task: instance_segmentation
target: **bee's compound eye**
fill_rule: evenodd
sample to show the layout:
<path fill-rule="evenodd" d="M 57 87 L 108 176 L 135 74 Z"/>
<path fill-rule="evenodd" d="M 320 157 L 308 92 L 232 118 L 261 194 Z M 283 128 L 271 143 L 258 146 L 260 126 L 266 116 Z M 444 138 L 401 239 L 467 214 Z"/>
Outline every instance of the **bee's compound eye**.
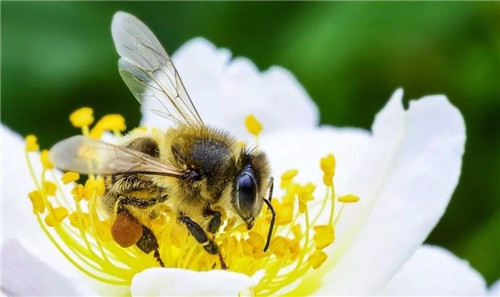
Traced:
<path fill-rule="evenodd" d="M 256 185 L 253 176 L 247 173 L 242 173 L 238 178 L 238 197 L 240 209 L 245 212 L 250 213 L 253 207 L 256 197 Z"/>

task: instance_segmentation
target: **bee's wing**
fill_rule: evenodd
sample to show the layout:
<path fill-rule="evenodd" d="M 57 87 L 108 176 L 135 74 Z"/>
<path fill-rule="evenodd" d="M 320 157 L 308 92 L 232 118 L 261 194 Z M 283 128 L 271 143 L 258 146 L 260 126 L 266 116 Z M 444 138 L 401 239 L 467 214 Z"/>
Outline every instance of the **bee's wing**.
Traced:
<path fill-rule="evenodd" d="M 123 79 L 135 97 L 141 104 L 147 97 L 158 101 L 165 109 L 165 111 L 154 110 L 159 114 L 165 116 L 178 124 L 200 125 L 204 124 L 190 98 L 172 61 L 155 36 L 145 24 L 132 15 L 122 12 L 117 12 L 114 17 L 112 23 L 112 34 L 117 51 L 121 57 L 119 61 L 119 70 Z"/>
<path fill-rule="evenodd" d="M 59 168 L 66 171 L 73 171 L 85 174 L 109 175 L 120 174 L 150 174 L 177 177 L 181 176 L 183 172 L 175 167 L 165 164 L 153 158 L 148 155 L 133 149 L 115 145 L 91 138 L 79 135 L 71 137 L 57 143 L 51 148 L 49 156 L 52 162 Z"/>

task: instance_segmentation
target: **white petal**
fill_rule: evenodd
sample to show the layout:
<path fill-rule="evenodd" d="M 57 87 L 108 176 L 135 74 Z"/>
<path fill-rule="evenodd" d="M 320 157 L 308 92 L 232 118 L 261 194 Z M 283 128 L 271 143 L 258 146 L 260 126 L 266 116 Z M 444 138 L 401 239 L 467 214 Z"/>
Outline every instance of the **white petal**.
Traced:
<path fill-rule="evenodd" d="M 216 270 L 201 272 L 183 269 L 167 268 L 150 268 L 134 276 L 131 287 L 131 292 L 133 296 L 237 296 L 239 292 L 245 292 L 258 283 L 263 274 L 257 274 L 252 277 L 242 274 L 228 271 Z"/>
<path fill-rule="evenodd" d="M 226 49 L 218 49 L 212 44 L 203 38 L 196 38 L 186 43 L 174 54 L 172 58 L 193 101 L 204 121 L 210 125 L 226 129 L 241 140 L 249 137 L 244 125 L 244 119 L 250 114 L 254 114 L 264 126 L 264 133 L 291 127 L 312 127 L 318 124 L 318 109 L 304 89 L 290 72 L 280 67 L 273 67 L 261 73 L 252 62 L 245 58 L 236 58 L 231 61 L 231 52 Z M 149 103 L 142 106 L 143 118 L 141 124 L 149 126 L 166 127 L 167 121 L 149 112 L 153 105 Z"/>
<path fill-rule="evenodd" d="M 445 96 L 430 96 L 411 102 L 409 110 L 405 112 L 402 105 L 402 91 L 398 90 L 383 110 L 377 115 L 373 128 L 373 139 L 368 153 L 357 172 L 353 173 L 351 189 L 362 198 L 355 206 L 347 209 L 340 220 L 336 230 L 337 238 L 331 258 L 335 259 L 340 256 L 339 260 L 330 261 L 320 268 L 323 272 L 332 269 L 325 279 L 325 290 L 318 293 L 339 294 L 370 294 L 380 289 L 400 269 L 403 264 L 423 242 L 444 212 L 458 180 L 460 172 L 465 140 L 465 128 L 463 119 L 459 111 L 449 103 Z"/>
<path fill-rule="evenodd" d="M 3 240 L 27 233 L 29 237 L 38 235 L 42 237 L 35 217 L 33 214 L 31 203 L 27 195 L 34 187 L 26 162 L 24 155 L 25 146 L 22 138 L 18 135 L 1 124 L 1 134 L 2 138 L 1 153 L 1 173 L 2 185 L 1 189 L 2 195 L 2 236 Z M 22 221 L 18 218 L 22 215 Z"/>
<path fill-rule="evenodd" d="M 418 249 L 404 265 L 400 271 L 396 274 L 379 294 L 381 295 L 400 296 L 427 296 L 432 295 L 471 296 L 486 295 L 486 283 L 482 276 L 470 266 L 468 262 L 458 258 L 452 253 L 440 247 L 424 245 Z"/>
<path fill-rule="evenodd" d="M 499 278 L 489 289 L 489 296 L 500 296 L 500 280 Z"/>
<path fill-rule="evenodd" d="M 302 183 L 313 182 L 317 185 L 316 196 L 322 200 L 324 189 L 322 178 L 323 174 L 320 168 L 320 159 L 331 153 L 335 154 L 336 162 L 336 170 L 335 181 L 337 192 L 349 191 L 346 186 L 352 172 L 352 168 L 357 166 L 361 158 L 366 152 L 370 140 L 370 136 L 368 132 L 364 130 L 351 128 L 337 128 L 329 126 L 324 126 L 313 129 L 287 130 L 263 135 L 260 146 L 269 158 L 276 183 L 279 185 L 280 181 L 280 176 L 286 171 L 290 169 L 298 169 L 299 173 L 296 180 Z M 275 191 L 275 196 L 279 196 L 280 191 L 278 186 Z"/>
<path fill-rule="evenodd" d="M 63 272 L 67 276 L 81 276 L 74 266 L 69 263 L 44 234 L 36 220 L 28 194 L 28 193 L 36 188 L 31 178 L 24 155 L 25 147 L 24 141 L 20 136 L 3 125 L 1 125 L 1 133 L 2 139 L 1 150 L 1 179 L 2 185 L 1 189 L 2 205 L 2 242 L 11 238 L 15 238 L 24 244 L 25 248 L 38 258 L 57 270 Z M 33 165 L 38 175 L 41 170 L 41 166 L 38 161 L 39 153 L 33 153 Z"/>
<path fill-rule="evenodd" d="M 72 285 L 73 281 L 41 261 L 27 250 L 17 240 L 11 239 L 2 242 L 2 249 L 1 263 L 2 271 L 2 280 L 1 289 L 6 295 L 13 296 L 79 296 L 83 293 L 80 292 Z"/>

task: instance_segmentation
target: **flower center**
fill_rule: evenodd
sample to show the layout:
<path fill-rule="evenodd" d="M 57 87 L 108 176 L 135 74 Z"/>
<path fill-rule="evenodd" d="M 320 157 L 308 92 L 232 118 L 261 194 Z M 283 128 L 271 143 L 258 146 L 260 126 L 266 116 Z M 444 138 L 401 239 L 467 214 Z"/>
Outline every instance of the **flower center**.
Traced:
<path fill-rule="evenodd" d="M 341 215 L 344 204 L 358 201 L 358 197 L 352 194 L 341 196 L 336 195 L 333 180 L 335 172 L 335 157 L 330 154 L 320 160 L 326 194 L 322 201 L 315 198 L 316 185 L 311 183 L 303 184 L 293 181 L 300 171 L 293 169 L 282 174 L 280 184 L 283 196 L 271 199 L 276 213 L 276 223 L 269 249 L 264 251 L 272 213 L 266 207 L 256 220 L 252 230 L 248 231 L 245 223 L 221 210 L 223 222 L 219 231 L 214 237 L 228 270 L 253 276 L 257 271 L 263 271 L 263 277 L 253 289 L 254 295 L 266 295 L 273 294 L 300 279 L 307 272 L 318 268 L 329 258 L 323 250 L 335 241 L 335 227 Z M 40 153 L 41 172 L 34 172 L 34 153 L 39 150 L 36 137 L 31 135 L 26 138 L 26 158 L 36 189 L 28 194 L 33 206 L 33 211 L 43 231 L 59 251 L 77 268 L 92 278 L 113 285 L 130 285 L 134 275 L 149 267 L 158 267 L 159 263 L 152 253 L 146 254 L 136 246 L 123 248 L 114 241 L 110 231 L 114 221 L 100 209 L 99 198 L 106 193 L 102 177 L 89 176 L 84 183 L 76 183 L 80 178 L 79 173 L 69 172 L 58 175 L 48 157 L 48 150 Z M 159 243 L 158 252 L 166 267 L 171 267 L 201 271 L 222 268 L 218 255 L 211 255 L 191 236 L 185 227 L 177 222 L 177 214 L 165 205 L 157 217 L 151 220 L 150 226 Z M 82 134 L 99 139 L 105 131 L 112 131 L 117 138 L 126 129 L 124 119 L 118 115 L 108 115 L 100 119 L 91 130 L 90 126 L 94 120 L 92 109 L 83 107 L 70 116 L 71 123 L 82 130 Z M 250 133 L 257 137 L 263 127 L 254 116 L 249 116 L 245 122 Z"/>

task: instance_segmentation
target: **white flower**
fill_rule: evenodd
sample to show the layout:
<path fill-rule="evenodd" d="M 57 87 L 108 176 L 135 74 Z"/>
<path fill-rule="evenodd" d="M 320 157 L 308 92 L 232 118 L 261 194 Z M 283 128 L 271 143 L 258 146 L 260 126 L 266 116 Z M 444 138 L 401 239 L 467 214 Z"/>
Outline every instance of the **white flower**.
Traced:
<path fill-rule="evenodd" d="M 296 279 L 288 278 L 274 284 L 283 284 L 273 295 L 286 293 L 295 295 L 483 295 L 488 293 L 483 278 L 465 262 L 442 248 L 422 244 L 444 212 L 460 175 L 465 138 L 465 126 L 460 112 L 442 95 L 428 96 L 411 102 L 407 111 L 402 106 L 403 90 L 397 90 L 375 120 L 371 132 L 353 128 L 318 127 L 318 109 L 292 75 L 281 67 L 274 67 L 261 74 L 248 59 L 237 58 L 232 61 L 230 51 L 217 49 L 206 40 L 198 38 L 187 43 L 172 57 L 193 100 L 205 122 L 226 129 L 239 138 L 252 141 L 242 122 L 251 113 L 263 124 L 264 129 L 259 138 L 260 148 L 269 155 L 275 178 L 292 168 L 299 169 L 295 182 L 312 182 L 316 185 L 315 200 L 308 203 L 311 217 L 320 211 L 327 187 L 323 186 L 323 173 L 319 168 L 319 160 L 332 152 L 335 157 L 335 193 L 342 194 L 354 193 L 361 198 L 357 203 L 343 207 L 337 202 L 334 243 L 323 249 L 328 258 L 316 270 L 309 269 Z M 264 261 L 263 268 L 251 277 L 241 273 L 217 270 L 205 272 L 168 268 L 150 268 L 134 276 L 131 286 L 101 285 L 80 273 L 57 251 L 41 230 L 33 214 L 33 207 L 26 195 L 33 187 L 28 169 L 24 166 L 24 145 L 19 136 L 2 126 L 2 265 L 3 275 L 2 292 L 8 295 L 66 295 L 128 292 L 135 296 L 150 295 L 235 295 L 239 292 L 249 293 L 269 275 Z M 164 127 L 165 121 L 146 111 L 152 106 L 144 104 L 142 125 Z M 330 212 L 324 211 L 317 221 L 328 221 Z M 277 185 L 275 197 L 284 196 L 286 188 L 281 191 Z M 80 260 L 66 250 L 70 258 L 81 264 Z M 68 197 L 71 187 L 61 187 Z M 296 222 L 305 223 L 301 216 Z M 53 178 L 60 178 L 56 171 Z"/>

